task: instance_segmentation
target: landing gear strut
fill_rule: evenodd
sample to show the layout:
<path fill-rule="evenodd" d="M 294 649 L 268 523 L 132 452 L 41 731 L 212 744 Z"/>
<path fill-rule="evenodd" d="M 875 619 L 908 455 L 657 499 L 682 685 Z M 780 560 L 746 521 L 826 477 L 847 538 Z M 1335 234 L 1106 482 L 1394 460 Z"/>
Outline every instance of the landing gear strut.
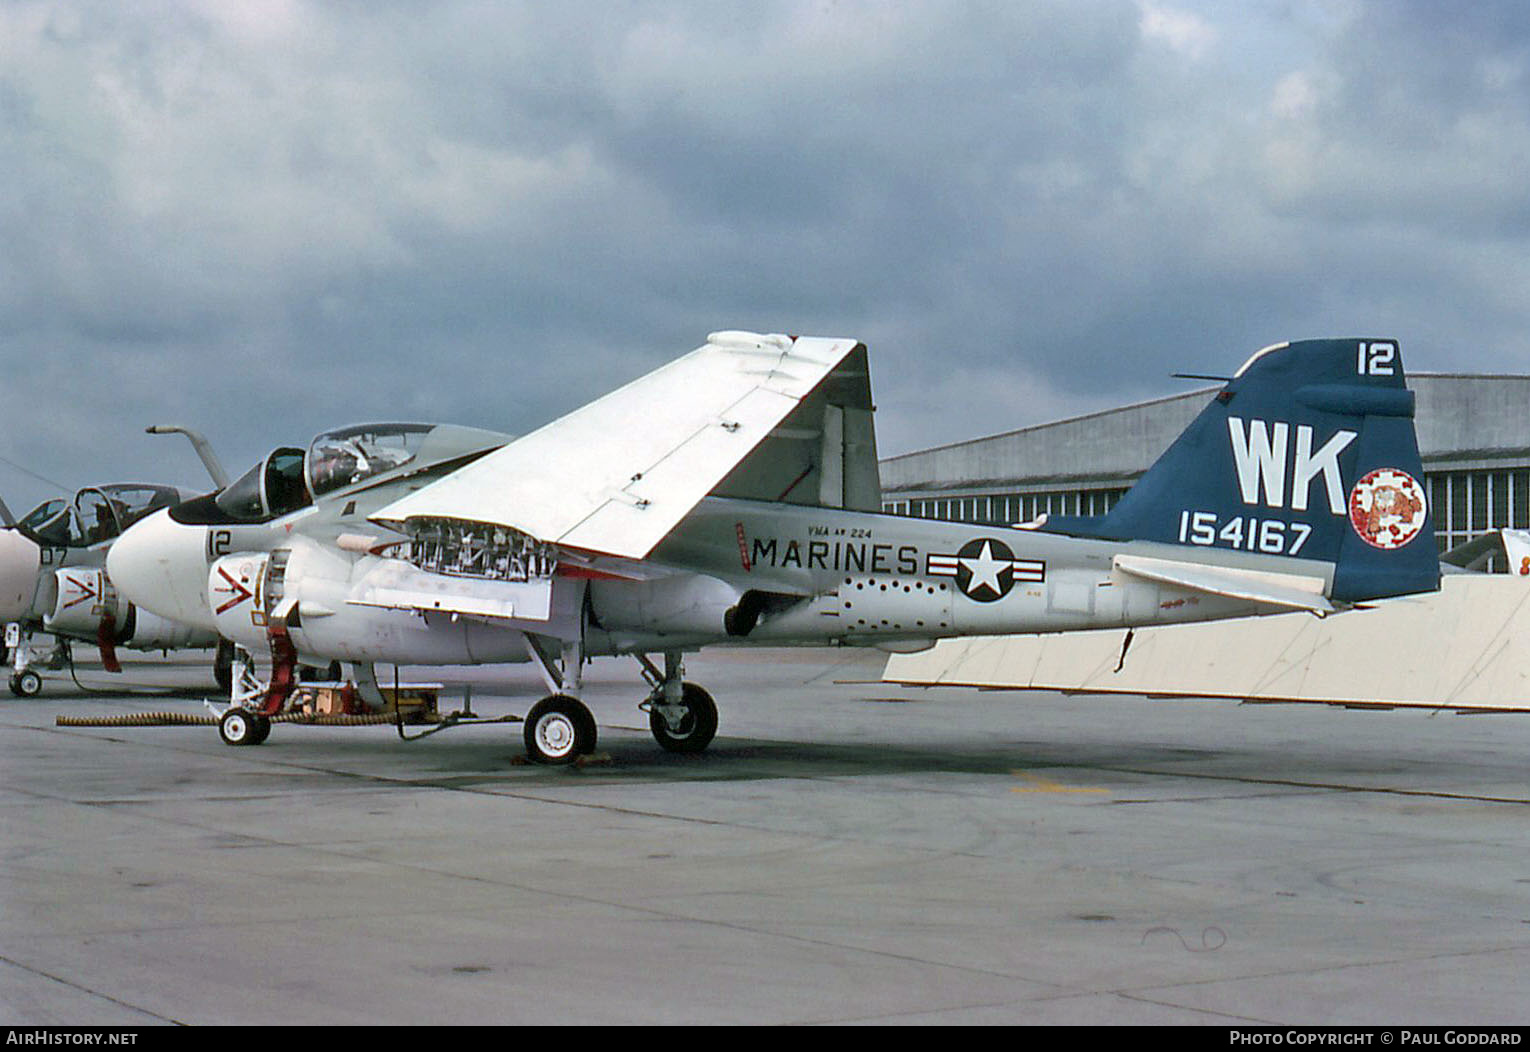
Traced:
<path fill-rule="evenodd" d="M 535 763 L 550 765 L 569 765 L 580 757 L 594 752 L 597 740 L 597 725 L 592 713 L 578 697 L 582 689 L 583 646 L 577 641 L 565 641 L 557 658 L 551 653 L 548 639 L 523 632 L 527 649 L 551 692 L 534 706 L 524 720 L 524 741 L 528 756 Z"/>
<path fill-rule="evenodd" d="M 224 743 L 231 746 L 261 745 L 271 733 L 271 717 L 280 713 L 296 684 L 297 654 L 286 629 L 285 617 L 273 616 L 268 624 L 267 636 L 272 656 L 272 669 L 270 681 L 263 684 L 257 677 L 252 656 L 241 647 L 229 643 L 230 706 L 219 718 L 219 734 Z M 224 650 L 220 642 L 219 656 Z"/>

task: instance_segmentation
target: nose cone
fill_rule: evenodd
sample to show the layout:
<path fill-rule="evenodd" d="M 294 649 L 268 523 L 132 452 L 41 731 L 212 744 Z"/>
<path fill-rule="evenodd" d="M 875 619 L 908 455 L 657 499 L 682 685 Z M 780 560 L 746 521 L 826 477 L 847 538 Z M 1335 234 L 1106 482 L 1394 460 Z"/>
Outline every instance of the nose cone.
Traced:
<path fill-rule="evenodd" d="M 206 528 L 176 523 L 165 509 L 158 511 L 130 527 L 111 546 L 106 559 L 107 574 L 117 591 L 135 605 L 160 616 L 188 625 L 214 631 L 216 627 L 207 602 Z"/>
<path fill-rule="evenodd" d="M 0 624 L 20 620 L 29 614 L 37 584 L 41 562 L 39 546 L 15 529 L 0 529 Z"/>

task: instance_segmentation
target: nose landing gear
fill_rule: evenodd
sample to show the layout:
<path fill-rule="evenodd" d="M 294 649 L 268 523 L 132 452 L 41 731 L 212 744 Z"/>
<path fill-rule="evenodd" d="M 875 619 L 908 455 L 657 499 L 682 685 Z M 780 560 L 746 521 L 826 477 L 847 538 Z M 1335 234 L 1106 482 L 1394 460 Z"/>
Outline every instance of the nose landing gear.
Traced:
<path fill-rule="evenodd" d="M 39 696 L 44 683 L 34 666 L 42 666 L 53 670 L 72 667 L 72 654 L 67 640 L 60 637 L 55 639 L 52 649 L 46 651 L 36 643 L 38 633 L 14 623 L 6 627 L 6 645 L 9 651 L 9 663 L 12 669 L 8 684 L 11 693 L 18 697 L 29 698 Z"/>
<path fill-rule="evenodd" d="M 9 680 L 9 689 L 16 697 L 36 697 L 42 689 L 42 681 L 40 675 L 34 670 L 28 668 L 12 674 Z"/>
<path fill-rule="evenodd" d="M 219 720 L 219 734 L 224 743 L 231 746 L 260 745 L 270 735 L 271 723 L 269 718 L 258 713 L 240 708 L 229 708 Z"/>

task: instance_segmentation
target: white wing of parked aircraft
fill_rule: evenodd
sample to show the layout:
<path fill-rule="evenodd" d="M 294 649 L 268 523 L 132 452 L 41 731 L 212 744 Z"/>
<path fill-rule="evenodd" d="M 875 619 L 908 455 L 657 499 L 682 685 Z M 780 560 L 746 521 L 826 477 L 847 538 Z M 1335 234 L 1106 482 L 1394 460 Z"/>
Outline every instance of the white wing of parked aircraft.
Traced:
<path fill-rule="evenodd" d="M 588 552 L 642 560 L 818 387 L 858 350 L 860 361 L 846 369 L 846 380 L 865 382 L 864 347 L 855 341 L 722 332 L 709 335 L 706 345 L 502 448 L 450 476 L 375 512 L 373 520 L 392 524 L 414 519 L 445 518 L 510 526 L 538 540 Z M 781 501 L 784 493 L 733 493 Z M 815 442 L 823 440 L 821 425 L 805 438 Z"/>

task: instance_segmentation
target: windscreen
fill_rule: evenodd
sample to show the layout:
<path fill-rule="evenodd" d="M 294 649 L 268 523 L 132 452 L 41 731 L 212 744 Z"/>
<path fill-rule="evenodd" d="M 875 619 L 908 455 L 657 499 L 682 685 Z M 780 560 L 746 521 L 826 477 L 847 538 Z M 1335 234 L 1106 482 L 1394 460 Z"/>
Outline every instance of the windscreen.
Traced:
<path fill-rule="evenodd" d="M 61 498 L 55 498 L 40 505 L 21 519 L 17 525 L 22 532 L 41 543 L 54 546 L 64 546 L 68 545 L 74 522 L 73 509 L 69 501 Z"/>
<path fill-rule="evenodd" d="M 303 481 L 303 450 L 293 447 L 283 447 L 274 451 L 222 491 L 215 499 L 216 506 L 235 521 L 259 522 L 282 516 L 305 506 L 311 502 Z"/>

